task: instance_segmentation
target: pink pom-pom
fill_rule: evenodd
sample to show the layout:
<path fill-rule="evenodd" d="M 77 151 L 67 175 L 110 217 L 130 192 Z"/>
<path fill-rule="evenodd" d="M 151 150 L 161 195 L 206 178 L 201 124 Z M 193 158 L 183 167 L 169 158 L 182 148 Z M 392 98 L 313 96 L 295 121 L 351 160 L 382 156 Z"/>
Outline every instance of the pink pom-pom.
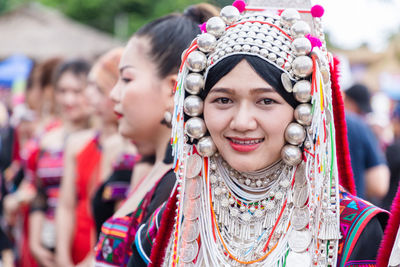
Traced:
<path fill-rule="evenodd" d="M 246 5 L 245 1 L 241 0 L 235 0 L 232 5 L 232 6 L 236 7 L 239 11 L 241 13 L 245 11 Z"/>
<path fill-rule="evenodd" d="M 310 34 L 307 34 L 306 37 L 311 43 L 312 49 L 315 47 L 321 47 L 322 45 L 322 43 L 319 38 L 315 37 Z"/>
<path fill-rule="evenodd" d="M 313 17 L 322 17 L 324 13 L 324 8 L 320 5 L 314 5 L 311 9 L 311 13 Z"/>
<path fill-rule="evenodd" d="M 198 25 L 202 33 L 206 33 L 207 32 L 206 25 L 208 23 L 204 22 L 205 23 L 201 24 Z"/>

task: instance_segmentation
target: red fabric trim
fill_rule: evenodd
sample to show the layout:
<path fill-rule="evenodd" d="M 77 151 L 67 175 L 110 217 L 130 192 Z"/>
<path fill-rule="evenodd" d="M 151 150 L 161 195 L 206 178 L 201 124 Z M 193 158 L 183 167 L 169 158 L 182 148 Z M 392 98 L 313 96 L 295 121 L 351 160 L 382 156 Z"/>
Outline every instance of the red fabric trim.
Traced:
<path fill-rule="evenodd" d="M 173 194 L 169 199 L 165 210 L 162 216 L 160 227 L 153 245 L 152 251 L 151 251 L 149 267 L 157 267 L 162 265 L 166 252 L 167 246 L 168 248 L 168 243 L 172 234 L 173 228 L 175 221 L 176 208 L 177 196 L 178 191 L 176 188 Z"/>
<path fill-rule="evenodd" d="M 337 160 L 339 176 L 339 183 L 348 191 L 353 195 L 356 195 L 356 191 L 351 164 L 348 141 L 347 136 L 347 128 L 345 118 L 343 99 L 342 99 L 339 82 L 338 83 L 339 73 L 338 69 L 339 61 L 337 58 L 334 58 L 334 66 L 330 68 L 331 73 L 332 93 L 332 101 L 334 116 L 334 122 L 336 133 L 336 140 Z"/>
<path fill-rule="evenodd" d="M 390 256 L 400 224 L 400 182 L 398 188 L 395 198 L 393 200 L 391 208 L 391 214 L 384 232 L 384 236 L 378 251 L 377 260 L 377 267 L 384 267 L 388 266 Z"/>

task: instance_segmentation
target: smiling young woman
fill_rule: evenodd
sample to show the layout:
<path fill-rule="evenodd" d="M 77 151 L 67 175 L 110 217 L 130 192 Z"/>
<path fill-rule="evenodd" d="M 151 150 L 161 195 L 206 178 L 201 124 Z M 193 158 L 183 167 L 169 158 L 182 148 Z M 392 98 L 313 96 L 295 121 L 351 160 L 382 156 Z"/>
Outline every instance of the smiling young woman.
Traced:
<path fill-rule="evenodd" d="M 333 58 L 324 45 L 320 21 L 323 11 L 321 6 L 311 7 L 310 1 L 274 1 L 274 7 L 260 5 L 263 1 L 251 1 L 259 6 L 247 7 L 243 0 L 221 9 L 220 16 L 209 19 L 204 32 L 195 39 L 184 55 L 175 90 L 175 110 L 173 118 L 172 141 L 177 184 L 168 202 L 152 216 L 152 220 L 139 228 L 135 241 L 136 258 L 130 260 L 132 266 L 140 266 L 140 260 L 152 266 L 350 266 L 374 265 L 387 213 L 352 195 L 339 185 L 339 181 L 349 190 L 354 192 L 349 174 L 348 150 L 337 79 L 337 69 Z"/>

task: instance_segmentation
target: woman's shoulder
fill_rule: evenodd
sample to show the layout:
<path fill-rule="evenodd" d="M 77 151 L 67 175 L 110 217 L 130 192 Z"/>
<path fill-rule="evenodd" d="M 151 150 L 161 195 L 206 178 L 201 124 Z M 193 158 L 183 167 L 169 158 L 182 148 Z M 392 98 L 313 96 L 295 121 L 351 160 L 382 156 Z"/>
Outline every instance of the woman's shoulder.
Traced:
<path fill-rule="evenodd" d="M 340 230 L 342 235 L 342 239 L 339 242 L 338 258 L 339 266 L 348 266 L 345 264 L 355 264 L 370 262 L 369 264 L 374 264 L 375 262 L 378 249 L 383 236 L 383 231 L 388 218 L 388 212 L 362 199 L 352 195 L 343 189 L 341 189 L 339 193 L 340 199 Z"/>
<path fill-rule="evenodd" d="M 84 148 L 86 144 L 88 144 L 96 135 L 96 131 L 92 129 L 85 129 L 87 130 L 83 130 L 70 134 L 67 139 L 66 144 L 66 149 L 72 151 L 74 155 L 75 154 L 76 154 Z"/>

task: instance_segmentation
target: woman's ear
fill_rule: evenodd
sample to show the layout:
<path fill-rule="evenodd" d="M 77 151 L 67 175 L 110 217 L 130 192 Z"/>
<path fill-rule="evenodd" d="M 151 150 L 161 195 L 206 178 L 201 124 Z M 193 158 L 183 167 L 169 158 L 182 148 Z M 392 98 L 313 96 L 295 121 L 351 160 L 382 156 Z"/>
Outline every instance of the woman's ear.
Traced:
<path fill-rule="evenodd" d="M 174 89 L 176 85 L 178 75 L 176 74 L 171 74 L 164 78 L 163 85 L 163 93 L 166 97 L 166 105 L 168 110 L 173 110 L 174 93 Z"/>

